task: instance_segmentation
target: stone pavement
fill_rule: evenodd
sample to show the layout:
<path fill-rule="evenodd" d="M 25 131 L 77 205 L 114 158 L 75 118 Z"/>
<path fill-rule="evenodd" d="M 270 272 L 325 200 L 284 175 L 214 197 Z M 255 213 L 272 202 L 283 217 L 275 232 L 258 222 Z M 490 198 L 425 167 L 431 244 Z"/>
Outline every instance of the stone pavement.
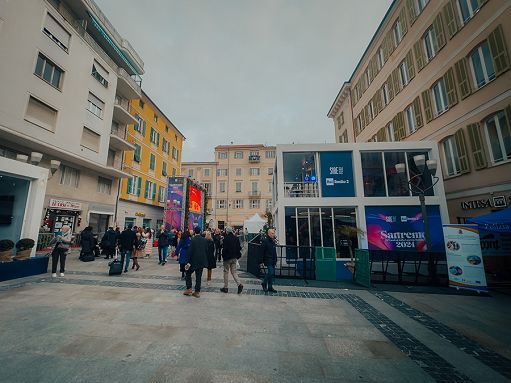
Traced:
<path fill-rule="evenodd" d="M 309 287 L 291 285 L 287 282 L 277 286 L 279 294 L 267 295 L 262 292 L 258 281 L 243 273 L 244 293 L 237 296 L 232 279 L 229 294 L 220 293 L 222 273 L 220 268 L 214 270 L 212 286 L 205 286 L 200 299 L 182 296 L 183 286 L 175 260 L 159 267 L 155 258 L 140 261 L 141 270 L 113 277 L 107 275 L 107 261 L 102 258 L 90 263 L 80 263 L 75 252 L 69 256 L 65 278 L 51 279 L 50 274 L 0 283 L 0 382 L 369 382 L 505 382 L 511 380 L 511 297 L 498 294 L 484 297 L 462 295 L 446 290 L 447 294 L 398 291 L 386 292 L 382 286 L 371 290 L 322 287 L 320 283 Z"/>

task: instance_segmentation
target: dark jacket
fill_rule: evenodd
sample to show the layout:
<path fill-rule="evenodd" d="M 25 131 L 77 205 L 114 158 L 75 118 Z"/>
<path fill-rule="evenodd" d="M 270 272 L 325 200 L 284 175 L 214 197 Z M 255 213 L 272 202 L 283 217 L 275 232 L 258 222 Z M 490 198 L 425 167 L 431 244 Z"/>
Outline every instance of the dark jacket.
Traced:
<path fill-rule="evenodd" d="M 183 234 L 183 235 L 179 241 L 178 245 L 176 248 L 176 252 L 179 256 L 178 260 L 180 264 L 186 264 L 188 261 L 188 250 L 190 246 L 190 242 L 191 240 L 189 236 Z"/>
<path fill-rule="evenodd" d="M 275 241 L 271 238 L 269 237 L 265 237 L 265 238 L 262 242 L 261 247 L 262 245 L 261 251 L 262 263 L 267 266 L 270 265 L 275 265 L 277 262 L 277 258 L 276 245 Z"/>
<path fill-rule="evenodd" d="M 119 244 L 121 251 L 126 250 L 133 250 L 135 246 L 136 238 L 136 234 L 133 230 L 129 229 L 124 229 L 126 230 L 122 231 L 119 237 Z"/>
<path fill-rule="evenodd" d="M 95 240 L 91 230 L 84 229 L 81 234 L 80 239 L 80 243 L 82 250 L 83 253 L 88 253 L 92 252 L 92 251 L 95 246 Z"/>
<path fill-rule="evenodd" d="M 220 234 L 215 234 L 213 237 L 214 244 L 217 249 L 218 249 L 222 247 L 222 239 Z"/>
<path fill-rule="evenodd" d="M 158 240 L 158 247 L 161 248 L 168 247 L 170 244 L 171 237 L 171 233 L 168 231 L 166 230 L 162 232 L 160 231 L 157 232 L 156 237 Z"/>
<path fill-rule="evenodd" d="M 241 258 L 241 246 L 238 238 L 232 233 L 228 233 L 224 239 L 223 244 L 223 250 L 222 257 L 225 262 L 231 259 L 237 259 Z"/>
<path fill-rule="evenodd" d="M 208 249 L 208 244 L 206 239 L 199 235 L 195 235 L 191 240 L 190 244 L 190 248 L 188 250 L 188 262 L 192 270 L 202 269 L 208 267 L 207 253 Z"/>
<path fill-rule="evenodd" d="M 117 233 L 113 230 L 109 229 L 104 235 L 101 241 L 101 243 L 102 247 L 107 248 L 113 248 L 116 246 L 117 238 Z"/>
<path fill-rule="evenodd" d="M 208 269 L 212 269 L 217 267 L 216 263 L 215 250 L 215 245 L 213 240 L 207 240 L 207 244 L 208 246 L 207 251 Z"/>

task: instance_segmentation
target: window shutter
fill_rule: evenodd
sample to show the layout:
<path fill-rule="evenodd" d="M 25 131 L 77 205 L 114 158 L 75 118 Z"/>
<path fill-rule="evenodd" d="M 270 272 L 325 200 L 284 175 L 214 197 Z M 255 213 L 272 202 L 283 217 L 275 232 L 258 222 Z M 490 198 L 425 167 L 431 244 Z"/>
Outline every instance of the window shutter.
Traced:
<path fill-rule="evenodd" d="M 378 130 L 376 137 L 378 142 L 383 142 L 387 141 L 386 138 L 386 133 L 385 128 L 382 128 Z"/>
<path fill-rule="evenodd" d="M 467 67 L 466 59 L 464 58 L 459 61 L 455 63 L 455 70 L 460 96 L 462 100 L 471 94 L 471 87 Z"/>
<path fill-rule="evenodd" d="M 148 199 L 146 198 L 148 198 L 149 186 L 149 182 L 151 182 L 146 180 L 145 185 L 144 198 Z"/>
<path fill-rule="evenodd" d="M 422 99 L 424 107 L 424 110 L 426 118 L 426 122 L 429 123 L 433 118 L 432 106 L 431 101 L 430 90 L 428 89 L 422 92 Z"/>
<path fill-rule="evenodd" d="M 439 51 L 446 43 L 445 33 L 444 30 L 442 13 L 439 13 L 436 17 L 433 22 L 433 29 L 435 32 L 435 36 L 438 49 Z"/>
<path fill-rule="evenodd" d="M 415 76 L 415 69 L 412 50 L 410 50 L 407 54 L 405 60 L 407 67 L 408 77 L 408 81 L 411 81 Z"/>
<path fill-rule="evenodd" d="M 401 25 L 402 35 L 405 36 L 408 30 L 408 22 L 406 12 L 406 7 L 403 6 L 399 14 L 399 18 Z"/>
<path fill-rule="evenodd" d="M 390 74 L 387 79 L 386 82 L 388 86 L 389 102 L 394 99 L 394 89 L 392 79 L 392 74 Z"/>
<path fill-rule="evenodd" d="M 380 91 L 378 91 L 375 95 L 374 100 L 375 98 L 375 104 L 377 113 L 380 113 L 383 108 L 382 95 Z"/>
<path fill-rule="evenodd" d="M 406 135 L 404 123 L 404 119 L 403 112 L 399 112 L 393 119 L 394 133 L 394 139 L 395 141 L 399 141 L 405 137 Z"/>
<path fill-rule="evenodd" d="M 413 103 L 414 107 L 415 117 L 416 124 L 416 128 L 419 129 L 424 125 L 423 120 L 421 107 L 420 98 L 419 96 L 417 97 L 416 97 Z"/>
<path fill-rule="evenodd" d="M 495 30 L 491 32 L 488 38 L 489 45 L 495 67 L 495 75 L 497 76 L 505 71 L 510 68 L 510 62 L 504 37 L 501 24 Z"/>
<path fill-rule="evenodd" d="M 401 90 L 399 79 L 399 67 L 398 67 L 394 69 L 392 73 L 392 81 L 395 94 L 396 96 Z"/>
<path fill-rule="evenodd" d="M 415 43 L 413 48 L 415 56 L 415 60 L 417 65 L 417 71 L 420 71 L 426 64 L 426 59 L 423 45 L 423 41 L 422 38 Z"/>
<path fill-rule="evenodd" d="M 414 1 L 415 0 L 407 0 L 406 3 L 406 7 L 408 15 L 408 19 L 410 20 L 410 25 L 413 25 L 417 17 L 416 12 Z"/>
<path fill-rule="evenodd" d="M 451 108 L 458 103 L 458 98 L 456 90 L 456 86 L 454 77 L 453 68 L 451 68 L 453 67 L 449 68 L 444 76 L 445 83 L 448 102 L 449 108 Z"/>
<path fill-rule="evenodd" d="M 443 8 L 443 12 L 444 16 L 447 26 L 448 35 L 450 39 L 456 34 L 459 28 L 458 23 L 457 5 L 455 4 L 455 0 L 449 0 L 447 4 Z"/>
<path fill-rule="evenodd" d="M 146 133 L 146 121 L 143 121 L 142 124 L 142 132 L 141 132 L 144 137 Z"/>
<path fill-rule="evenodd" d="M 127 179 L 127 194 L 132 194 L 133 181 L 131 177 Z"/>
<path fill-rule="evenodd" d="M 153 184 L 152 197 L 153 200 L 157 199 L 156 198 L 156 184 Z"/>
<path fill-rule="evenodd" d="M 141 184 L 142 180 L 141 177 L 136 178 L 138 179 L 137 190 L 137 196 L 140 196 L 141 192 Z"/>
<path fill-rule="evenodd" d="M 507 121 L 508 131 L 511 130 L 511 105 L 508 105 L 505 109 L 506 117 Z"/>
<path fill-rule="evenodd" d="M 461 174 L 470 172 L 470 168 L 467 149 L 466 144 L 463 128 L 460 128 L 454 135 L 460 166 L 460 170 Z"/>
<path fill-rule="evenodd" d="M 481 169 L 487 167 L 487 162 L 485 153 L 481 134 L 478 123 L 468 125 L 469 139 L 471 144 L 472 154 L 474 159 L 475 169 Z"/>

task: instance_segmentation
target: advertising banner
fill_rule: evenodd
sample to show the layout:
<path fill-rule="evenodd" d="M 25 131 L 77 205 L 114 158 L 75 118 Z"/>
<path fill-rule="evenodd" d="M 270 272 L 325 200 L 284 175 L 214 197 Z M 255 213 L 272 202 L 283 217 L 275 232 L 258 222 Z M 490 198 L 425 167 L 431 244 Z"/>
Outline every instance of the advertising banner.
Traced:
<path fill-rule="evenodd" d="M 189 212 L 188 221 L 188 229 L 191 230 L 198 226 L 202 231 L 203 228 L 203 215 L 199 213 L 195 213 Z"/>
<path fill-rule="evenodd" d="M 336 152 L 320 152 L 321 175 L 322 197 L 355 197 L 355 192 L 353 178 L 352 152 L 348 151 L 338 151 Z"/>
<path fill-rule="evenodd" d="M 478 291 L 487 291 L 487 287 L 484 267 L 479 235 L 478 225 L 453 225 L 449 224 L 443 226 L 445 241 L 445 248 L 448 267 L 449 284 L 451 287 L 468 289 Z"/>
<path fill-rule="evenodd" d="M 424 227 L 422 219 L 421 206 L 365 206 L 368 244 L 368 250 L 374 250 L 417 251 L 421 252 L 426 250 Z M 439 206 L 431 205 L 427 207 L 427 217 L 429 225 L 432 251 L 437 252 L 444 252 L 444 247 L 442 225 Z"/>
<path fill-rule="evenodd" d="M 190 212 L 199 213 L 201 212 L 202 201 L 201 194 L 202 194 L 200 190 L 192 186 L 190 186 L 189 201 L 189 210 Z"/>
<path fill-rule="evenodd" d="M 168 202 L 167 207 L 169 209 L 183 209 L 184 190 L 183 179 L 175 177 L 169 177 L 168 182 L 168 187 L 167 198 Z"/>

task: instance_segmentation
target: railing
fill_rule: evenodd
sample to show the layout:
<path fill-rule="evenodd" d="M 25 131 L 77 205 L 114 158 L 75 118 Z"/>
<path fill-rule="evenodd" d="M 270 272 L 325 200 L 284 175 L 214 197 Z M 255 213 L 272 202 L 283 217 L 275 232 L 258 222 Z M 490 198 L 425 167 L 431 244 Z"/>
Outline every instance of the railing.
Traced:
<path fill-rule="evenodd" d="M 261 191 L 249 191 L 249 197 L 260 197 L 261 195 Z"/>
<path fill-rule="evenodd" d="M 72 24 L 73 27 L 96 52 L 104 60 L 117 72 L 119 67 L 113 60 L 94 39 L 91 35 L 89 35 L 81 24 L 79 20 L 75 20 Z"/>
<path fill-rule="evenodd" d="M 141 86 L 142 80 L 140 76 L 136 75 L 129 75 L 125 69 L 120 67 L 119 67 L 117 72 L 119 76 L 126 80 L 134 88 L 140 93 L 141 91 Z"/>
<path fill-rule="evenodd" d="M 290 198 L 312 198 L 319 197 L 319 190 L 317 182 L 284 182 L 284 191 L 285 197 Z"/>
<path fill-rule="evenodd" d="M 49 245 L 55 234 L 51 233 L 39 233 L 37 242 L 36 251 L 41 251 L 47 249 L 49 249 Z"/>
<path fill-rule="evenodd" d="M 261 161 L 260 160 L 260 155 L 249 155 L 249 162 L 253 163 Z"/>
<path fill-rule="evenodd" d="M 117 105 L 121 107 L 129 113 L 129 107 L 130 109 L 129 100 L 124 98 L 123 98 L 118 95 L 115 96 L 114 105 Z"/>
<path fill-rule="evenodd" d="M 112 126 L 111 129 L 111 134 L 112 134 L 124 140 L 127 140 L 127 129 L 125 125 L 123 126 Z"/>

